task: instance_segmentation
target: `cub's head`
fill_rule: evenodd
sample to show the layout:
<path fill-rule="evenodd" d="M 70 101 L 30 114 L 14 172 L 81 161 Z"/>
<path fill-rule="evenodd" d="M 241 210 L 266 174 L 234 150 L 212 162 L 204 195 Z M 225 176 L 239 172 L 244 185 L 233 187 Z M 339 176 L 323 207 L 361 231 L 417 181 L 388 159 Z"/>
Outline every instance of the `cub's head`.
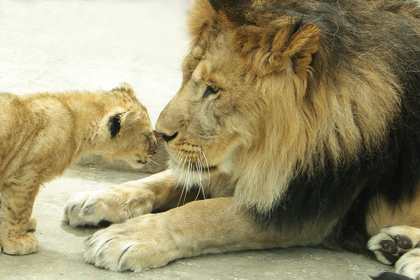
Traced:
<path fill-rule="evenodd" d="M 235 1 L 219 1 L 197 0 L 190 10 L 189 30 L 193 38 L 189 53 L 182 64 L 183 80 L 182 87 L 160 115 L 156 126 L 158 131 L 164 134 L 170 158 L 170 165 L 180 179 L 189 184 L 196 184 L 212 175 L 223 174 L 241 177 L 241 173 L 247 172 L 243 167 L 256 173 L 267 165 L 271 170 L 273 164 L 277 166 L 281 164 L 282 158 L 278 153 L 280 145 L 290 145 L 300 132 L 299 124 L 295 127 L 289 125 L 298 118 L 296 108 L 301 105 L 302 97 L 298 95 L 305 90 L 307 78 L 310 76 L 312 56 L 318 49 L 319 29 L 313 24 L 297 24 L 288 17 L 271 24 L 265 24 L 264 19 L 249 19 L 240 11 L 241 7 L 233 7 Z M 239 9 L 238 13 L 229 12 L 233 9 Z M 261 25 L 250 20 L 261 20 Z M 270 160 L 276 157 L 281 159 L 274 162 Z M 247 1 L 241 1 L 245 7 Z"/>
<path fill-rule="evenodd" d="M 106 157 L 123 159 L 135 168 L 140 168 L 151 161 L 152 157 L 157 151 L 158 148 L 156 138 L 153 132 L 152 125 L 149 116 L 145 107 L 137 100 L 133 90 L 128 84 L 123 83 L 117 88 L 109 92 L 102 92 L 101 99 L 106 101 L 106 105 L 102 108 L 104 116 L 101 121 L 94 141 L 103 147 L 101 151 Z"/>

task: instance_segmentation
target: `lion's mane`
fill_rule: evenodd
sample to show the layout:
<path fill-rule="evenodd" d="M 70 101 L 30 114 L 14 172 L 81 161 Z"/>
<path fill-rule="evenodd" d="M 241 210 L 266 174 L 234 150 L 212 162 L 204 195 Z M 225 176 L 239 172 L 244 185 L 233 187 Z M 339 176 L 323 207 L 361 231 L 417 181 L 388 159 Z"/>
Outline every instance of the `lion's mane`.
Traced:
<path fill-rule="evenodd" d="M 349 7 L 345 1 L 307 1 L 273 0 L 267 1 L 214 1 L 198 0 L 190 10 L 189 30 L 193 38 L 191 50 L 205 50 L 210 41 L 217 37 L 220 30 L 228 30 L 232 47 L 241 60 L 246 80 L 255 85 L 253 101 L 243 108 L 253 108 L 248 121 L 253 124 L 243 136 L 246 143 L 235 161 L 235 169 L 229 181 L 235 188 L 234 196 L 239 204 L 251 209 L 262 222 L 299 227 L 304 221 L 316 226 L 326 222 L 327 226 L 338 224 L 340 228 L 348 228 L 363 222 L 369 200 L 377 194 L 383 194 L 395 203 L 415 193 L 420 173 L 420 62 L 419 9 L 417 3 L 406 1 L 350 1 Z M 228 185 L 225 180 L 215 178 L 213 189 Z M 299 39 L 303 46 L 291 44 Z M 300 52 L 293 52 L 294 47 L 300 47 Z"/>

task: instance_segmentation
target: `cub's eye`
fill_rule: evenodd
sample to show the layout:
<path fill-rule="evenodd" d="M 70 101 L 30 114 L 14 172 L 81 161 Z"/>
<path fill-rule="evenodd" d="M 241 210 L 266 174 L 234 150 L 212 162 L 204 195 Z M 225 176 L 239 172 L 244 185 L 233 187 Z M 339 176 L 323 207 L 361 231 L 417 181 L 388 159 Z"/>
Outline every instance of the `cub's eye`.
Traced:
<path fill-rule="evenodd" d="M 205 98 L 212 94 L 215 94 L 219 92 L 220 90 L 220 88 L 214 88 L 210 86 L 207 86 L 205 91 L 203 95 L 203 98 Z"/>

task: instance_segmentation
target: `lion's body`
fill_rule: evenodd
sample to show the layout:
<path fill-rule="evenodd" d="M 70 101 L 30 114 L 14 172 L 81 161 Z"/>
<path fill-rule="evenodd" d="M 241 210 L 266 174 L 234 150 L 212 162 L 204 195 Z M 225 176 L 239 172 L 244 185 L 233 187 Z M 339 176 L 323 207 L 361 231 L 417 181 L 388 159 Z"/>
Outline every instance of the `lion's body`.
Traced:
<path fill-rule="evenodd" d="M 130 190 L 140 196 L 146 193 L 161 197 L 176 190 L 175 178 L 188 189 L 198 185 L 210 198 L 204 203 L 194 202 L 158 215 L 134 219 L 129 223 L 112 227 L 94 235 L 88 242 L 87 260 L 99 266 L 121 270 L 160 266 L 173 259 L 210 252 L 316 244 L 362 251 L 369 237 L 377 233 L 387 223 L 420 226 L 419 206 L 420 153 L 420 7 L 416 1 L 404 0 L 382 1 L 311 1 L 273 0 L 262 1 L 196 0 L 190 10 L 189 29 L 193 41 L 183 64 L 184 79 L 180 90 L 160 115 L 156 127 L 167 143 L 171 170 L 146 181 L 131 183 L 109 191 L 109 198 L 117 194 L 118 190 Z M 143 261 L 134 248 L 124 254 L 126 261 L 115 265 L 114 260 L 123 246 L 122 240 L 108 242 L 103 247 L 99 245 L 122 233 L 129 240 L 137 239 L 145 257 L 155 256 L 156 252 L 173 249 L 176 254 Z M 157 247 L 145 235 L 145 227 L 169 222 L 176 230 L 166 225 L 158 228 L 169 235 L 183 232 L 185 236 Z M 78 201 L 72 201 L 73 209 L 66 208 L 67 218 L 71 222 L 82 207 Z M 167 198 L 156 203 L 154 210 L 171 200 Z M 97 211 L 94 217 L 107 219 L 107 215 Z M 182 221 L 182 213 L 185 220 L 198 219 L 191 225 Z M 106 193 L 97 202 L 107 203 Z M 156 238 L 164 238 L 165 233 L 158 233 Z M 157 189 L 158 182 L 165 186 Z"/>
<path fill-rule="evenodd" d="M 314 232 L 322 239 L 337 225 L 336 237 L 355 228 L 366 234 L 364 225 L 370 199 L 379 193 L 397 203 L 415 194 L 420 176 L 420 106 L 420 77 L 417 71 L 420 67 L 420 21 L 417 17 L 420 9 L 415 2 L 404 1 L 382 2 L 352 1 L 338 4 L 334 1 L 244 1 L 236 5 L 221 2 L 218 13 L 205 1 L 198 1 L 192 10 L 189 26 L 193 39 L 190 54 L 185 58 L 183 88 L 163 112 L 157 126 L 164 133 L 172 135 L 176 132 L 190 143 L 202 147 L 210 166 L 217 166 L 217 170 L 206 189 L 212 197 L 221 196 L 218 192 L 230 184 L 235 202 L 249 209 L 265 224 L 297 231 Z M 191 80 L 198 84 L 211 85 L 221 89 L 213 101 L 204 97 L 199 106 L 189 106 L 198 97 L 199 87 L 191 84 Z M 168 142 L 173 170 L 180 162 L 178 145 Z M 188 126 L 176 125 L 177 119 L 189 119 Z M 361 242 L 359 249 L 366 246 Z M 186 150 L 192 149 L 184 144 Z"/>
<path fill-rule="evenodd" d="M 41 185 L 61 174 L 68 167 L 83 155 L 94 152 L 100 152 L 111 157 L 119 157 L 125 159 L 134 165 L 142 166 L 134 161 L 137 154 L 137 160 L 145 163 L 148 156 L 157 148 L 152 131 L 152 127 L 146 110 L 137 100 L 131 88 L 127 84 L 110 92 L 75 92 L 56 94 L 43 93 L 18 96 L 4 93 L 0 95 L 0 119 L 2 123 L 0 130 L 0 196 L 1 200 L 0 229 L 0 244 L 4 252 L 11 254 L 25 254 L 34 252 L 37 248 L 37 243 L 31 233 L 25 233 L 29 229 L 33 229 L 29 221 L 32 211 L 33 203 Z M 111 122 L 117 115 L 117 123 Z M 143 134 L 150 136 L 150 141 Z"/>

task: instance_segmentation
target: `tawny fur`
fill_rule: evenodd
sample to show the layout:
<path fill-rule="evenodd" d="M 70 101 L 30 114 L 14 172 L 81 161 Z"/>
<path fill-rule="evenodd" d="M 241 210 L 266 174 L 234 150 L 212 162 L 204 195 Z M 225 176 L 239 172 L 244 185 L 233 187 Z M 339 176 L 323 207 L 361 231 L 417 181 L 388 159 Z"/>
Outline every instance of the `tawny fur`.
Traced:
<path fill-rule="evenodd" d="M 39 245 L 32 233 L 26 230 L 35 228 L 29 223 L 35 198 L 41 185 L 59 175 L 80 157 L 89 153 L 98 152 L 111 158 L 115 157 L 123 159 L 135 167 L 143 167 L 158 148 L 146 108 L 136 99 L 133 89 L 127 84 L 122 84 L 112 91 L 86 92 L 72 92 L 56 94 L 44 93 L 23 95 L 19 96 L 5 93 L 0 95 L 0 118 L 2 122 L 0 129 L 0 192 L 1 205 L 0 220 L 0 244 L 4 253 L 18 255 L 36 252 Z"/>
<path fill-rule="evenodd" d="M 291 0 L 196 0 L 190 9 L 188 27 L 193 40 L 182 67 L 184 76 L 181 88 L 160 115 L 155 129 L 163 134 L 169 155 L 170 169 L 147 179 L 111 188 L 100 193 L 87 193 L 71 199 L 65 207 L 65 217 L 71 225 L 96 224 L 101 220 L 120 221 L 132 217 L 131 213 L 146 213 L 177 200 L 179 205 L 184 204 L 184 191 L 196 190 L 208 198 L 204 201 L 195 201 L 159 214 L 135 218 L 99 231 L 86 241 L 85 257 L 88 262 L 113 270 L 139 270 L 161 266 L 177 258 L 194 256 L 210 252 L 310 245 L 321 245 L 331 248 L 342 248 L 359 252 L 363 251 L 370 236 L 378 233 L 383 226 L 394 225 L 419 226 L 418 210 L 420 171 L 420 70 L 420 8 L 418 2 L 407 0 L 377 1 Z M 128 202 L 133 207 L 117 217 L 111 213 L 116 209 L 123 209 Z M 373 247 L 377 255 L 384 256 L 379 237 Z M 405 228 L 405 232 L 411 235 L 417 231 Z M 89 200 L 89 210 L 83 203 Z M 178 187 L 185 187 L 180 193 Z"/>
<path fill-rule="evenodd" d="M 295 20 L 286 16 L 271 22 L 262 17 L 254 19 L 259 26 L 251 25 L 238 26 L 227 19 L 226 15 L 216 12 L 207 1 L 196 1 L 192 9 L 188 27 L 193 37 L 190 54 L 185 58 L 183 69 L 185 74 L 183 88 L 167 107 L 162 116 L 186 120 L 191 112 L 187 112 L 185 116 L 178 116 L 190 106 L 195 100 L 189 92 L 200 92 L 209 84 L 222 89 L 223 95 L 217 100 L 218 105 L 215 109 L 222 119 L 223 130 L 219 129 L 216 138 L 213 134 L 211 139 L 190 139 L 186 141 L 202 148 L 211 166 L 217 165 L 228 156 L 236 163 L 233 170 L 219 170 L 223 173 L 228 173 L 236 185 L 235 197 L 240 205 L 254 206 L 263 211 L 270 210 L 287 188 L 290 181 L 296 174 L 296 170 L 312 170 L 314 162 L 324 161 L 327 156 L 332 156 L 336 164 L 357 158 L 362 143 L 372 150 L 383 143 L 390 122 L 398 112 L 400 94 L 397 80 L 388 70 L 381 58 L 367 54 L 359 57 L 362 75 L 357 75 L 349 70 L 339 74 L 346 77 L 338 85 L 327 81 L 331 77 L 325 76 L 317 88 L 308 88 L 308 79 L 312 77 L 311 55 L 318 52 L 320 31 L 315 24 L 307 24 L 289 40 L 288 36 Z M 195 114 L 196 121 L 205 132 L 216 129 L 208 119 L 209 115 Z M 179 130 L 180 125 L 165 119 L 159 124 L 161 130 L 169 134 Z M 181 159 L 177 159 L 180 149 L 178 145 L 172 152 L 174 170 Z M 232 107 L 236 109 L 235 115 L 225 119 L 223 109 Z M 213 184 L 212 189 L 225 188 L 226 181 L 222 180 L 220 186 Z M 193 88 L 187 83 L 193 70 L 192 80 L 197 81 Z M 190 135 L 204 134 L 190 127 L 188 131 Z M 255 0 L 255 6 L 264 5 Z"/>

